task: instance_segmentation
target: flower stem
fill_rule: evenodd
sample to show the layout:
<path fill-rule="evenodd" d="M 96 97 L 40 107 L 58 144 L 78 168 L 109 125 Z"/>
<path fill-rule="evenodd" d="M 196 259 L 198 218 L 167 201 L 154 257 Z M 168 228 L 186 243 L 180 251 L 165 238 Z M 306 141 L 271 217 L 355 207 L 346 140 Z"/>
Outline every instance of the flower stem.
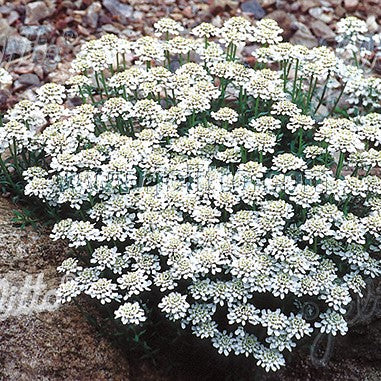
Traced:
<path fill-rule="evenodd" d="M 344 92 L 346 85 L 346 83 L 345 83 L 337 99 L 336 100 L 334 105 L 328 116 L 331 116 L 334 112 Z"/>
<path fill-rule="evenodd" d="M 322 93 L 317 106 L 315 109 L 314 114 L 314 116 L 322 104 L 324 100 L 325 95 L 327 90 L 330 76 L 330 72 L 329 71 L 326 80 L 325 85 L 323 89 Z"/>
<path fill-rule="evenodd" d="M 296 65 L 295 69 L 293 85 L 292 95 L 292 99 L 294 102 L 295 98 L 295 94 L 297 86 L 298 73 L 299 65 L 299 59 L 296 59 Z"/>
<path fill-rule="evenodd" d="M 299 128 L 299 132 L 298 133 L 299 138 L 298 155 L 300 156 L 302 154 L 303 150 L 303 129 L 301 128 Z"/>
<path fill-rule="evenodd" d="M 335 175 L 337 179 L 339 178 L 343 167 L 344 161 L 344 153 L 342 152 L 340 152 L 339 161 L 337 166 Z"/>

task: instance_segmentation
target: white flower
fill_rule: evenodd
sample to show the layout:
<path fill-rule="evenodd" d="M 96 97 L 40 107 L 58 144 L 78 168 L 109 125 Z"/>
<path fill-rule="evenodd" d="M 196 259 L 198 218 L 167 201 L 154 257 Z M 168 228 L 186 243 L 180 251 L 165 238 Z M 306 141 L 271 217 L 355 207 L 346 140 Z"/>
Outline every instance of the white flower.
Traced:
<path fill-rule="evenodd" d="M 344 286 L 336 285 L 330 286 L 332 287 L 327 287 L 325 293 L 320 297 L 327 303 L 329 307 L 331 307 L 336 311 L 338 311 L 343 314 L 347 311 L 342 307 L 351 302 L 352 299 L 349 292 L 348 288 Z"/>
<path fill-rule="evenodd" d="M 315 327 L 320 329 L 321 333 L 332 334 L 334 337 L 338 332 L 342 335 L 346 334 L 348 330 L 347 324 L 342 315 L 336 312 L 329 309 L 327 312 L 320 314 L 319 317 L 322 320 L 314 323 Z"/>
<path fill-rule="evenodd" d="M 75 280 L 70 280 L 70 281 L 63 283 L 58 287 L 57 292 L 57 296 L 58 300 L 62 303 L 69 302 L 81 293 L 81 289 L 79 283 Z"/>
<path fill-rule="evenodd" d="M 256 325 L 260 323 L 260 311 L 254 305 L 250 304 L 236 304 L 238 305 L 233 305 L 228 308 L 229 311 L 227 315 L 228 320 L 230 325 L 235 323 L 244 325 L 248 323 L 252 325 Z"/>
<path fill-rule="evenodd" d="M 381 161 L 381 117 L 377 108 L 381 92 L 381 80 L 338 59 L 330 47 L 309 48 L 280 42 L 282 31 L 272 19 L 263 19 L 254 26 L 245 17 L 232 17 L 221 28 L 204 23 L 193 29 L 191 38 L 176 21 L 162 17 L 154 26 L 161 39 L 145 36 L 134 41 L 108 34 L 84 44 L 72 65 L 77 74 L 63 85 L 47 84 L 37 90 L 37 100 L 22 100 L 5 114 L 0 132 L 0 149 L 3 153 L 0 172 L 4 191 L 16 187 L 41 205 L 41 213 L 58 214 L 51 238 L 66 240 L 68 245 L 89 252 L 83 256 L 66 259 L 57 269 L 71 279 L 60 286 L 58 292 L 61 301 L 69 301 L 82 293 L 112 307 L 122 324 L 139 324 L 159 312 L 199 338 L 204 338 L 222 354 L 253 356 L 266 371 L 275 371 L 285 364 L 283 350 L 292 351 L 302 337 L 310 335 L 313 329 L 306 316 L 292 313 L 294 300 L 326 306 L 315 326 L 327 334 L 347 333 L 345 314 L 354 293 L 361 296 L 367 279 L 381 276 L 381 261 L 374 255 L 381 250 L 381 181 L 377 174 Z M 349 18 L 338 25 L 349 42 L 348 53 L 364 58 L 364 22 Z M 246 65 L 240 59 L 241 49 L 247 40 L 263 46 L 255 50 L 256 66 Z M 324 105 L 333 117 L 313 116 Z M 336 99 L 327 95 L 332 86 L 341 99 L 334 111 Z M 10 79 L 0 69 L 0 87 Z M 345 109 L 347 117 L 338 117 L 338 107 Z M 72 98 L 80 96 L 80 105 Z"/>
<path fill-rule="evenodd" d="M 267 327 L 267 331 L 268 335 L 273 335 L 278 336 L 282 334 L 286 333 L 287 321 L 287 316 L 282 313 L 280 309 L 274 311 L 268 310 L 262 310 L 261 320 L 263 327 Z"/>
<path fill-rule="evenodd" d="M 227 357 L 229 355 L 233 348 L 234 342 L 233 335 L 230 333 L 229 335 L 226 331 L 220 332 L 217 331 L 214 335 L 211 341 L 212 341 L 213 346 L 218 350 L 218 353 L 223 354 Z"/>
<path fill-rule="evenodd" d="M 284 153 L 273 158 L 273 164 L 272 169 L 277 170 L 283 173 L 294 170 L 302 170 L 306 168 L 306 165 L 303 159 L 297 157 L 290 153 Z"/>
<path fill-rule="evenodd" d="M 73 258 L 69 258 L 65 260 L 64 260 L 60 266 L 58 268 L 57 266 L 57 271 L 60 272 L 71 273 L 75 273 L 83 269 L 82 268 L 82 267 L 78 265 L 78 260 Z"/>
<path fill-rule="evenodd" d="M 128 302 L 123 304 L 113 313 L 115 313 L 115 317 L 116 319 L 120 318 L 123 324 L 134 324 L 138 325 L 142 322 L 146 321 L 146 317 L 144 311 L 137 301 L 132 303 Z"/>
<path fill-rule="evenodd" d="M 238 113 L 234 110 L 230 108 L 226 107 L 222 107 L 224 108 L 220 108 L 217 112 L 211 112 L 211 116 L 216 120 L 225 121 L 231 124 L 232 124 L 238 120 Z"/>
<path fill-rule="evenodd" d="M 142 270 L 138 270 L 133 272 L 129 272 L 120 276 L 117 280 L 120 289 L 126 292 L 124 299 L 128 299 L 134 295 L 138 295 L 144 291 L 149 291 L 152 283 L 149 279 L 147 275 Z"/>
<path fill-rule="evenodd" d="M 169 34 L 176 35 L 177 35 L 184 30 L 183 26 L 179 23 L 172 19 L 168 18 L 162 18 L 154 24 L 155 31 L 157 36 Z"/>
<path fill-rule="evenodd" d="M 89 285 L 91 286 L 84 292 L 94 298 L 98 299 L 102 304 L 109 303 L 114 300 L 120 300 L 120 295 L 116 291 L 118 286 L 109 279 L 102 278 Z"/>
<path fill-rule="evenodd" d="M 265 346 L 261 346 L 257 353 L 253 356 L 259 361 L 257 361 L 257 365 L 259 365 L 265 369 L 268 373 L 270 370 L 275 371 L 281 368 L 280 367 L 285 365 L 285 360 L 283 356 L 278 350 L 274 349 L 266 348 Z"/>
<path fill-rule="evenodd" d="M 39 101 L 45 104 L 49 103 L 53 103 L 62 104 L 66 96 L 66 92 L 64 86 L 53 83 L 48 83 L 38 88 L 36 91 L 38 98 Z"/>
<path fill-rule="evenodd" d="M 282 41 L 282 35 L 283 29 L 280 28 L 275 20 L 268 18 L 270 19 L 264 19 L 257 21 L 256 25 L 252 29 L 252 35 L 248 38 L 252 41 L 265 45 L 266 44 L 270 45 L 278 43 Z"/>
<path fill-rule="evenodd" d="M 190 306 L 186 299 L 188 297 L 177 292 L 173 292 L 162 298 L 162 299 L 158 306 L 162 311 L 166 313 L 167 317 L 172 320 L 178 320 L 185 317 L 188 309 Z"/>

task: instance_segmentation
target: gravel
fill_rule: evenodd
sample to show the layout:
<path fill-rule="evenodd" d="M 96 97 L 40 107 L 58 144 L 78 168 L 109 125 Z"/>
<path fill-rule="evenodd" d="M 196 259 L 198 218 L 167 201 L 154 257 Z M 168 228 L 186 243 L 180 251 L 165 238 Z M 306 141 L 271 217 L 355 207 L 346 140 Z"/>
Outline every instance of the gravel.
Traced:
<path fill-rule="evenodd" d="M 332 43 L 335 35 L 335 23 L 343 16 L 352 14 L 367 20 L 371 32 L 380 32 L 381 8 L 378 0 L 296 0 L 138 0 L 75 0 L 42 0 L 38 1 L 18 0 L 11 1 L 0 0 L 0 45 L 6 53 L 5 57 L 6 65 L 13 73 L 16 81 L 21 74 L 36 74 L 42 83 L 48 81 L 54 71 L 60 71 L 52 76 L 57 80 L 62 81 L 69 75 L 62 72 L 66 62 L 70 61 L 78 50 L 81 41 L 95 38 L 104 33 L 113 33 L 135 39 L 142 35 L 153 33 L 153 24 L 159 19 L 168 15 L 181 22 L 187 27 L 191 27 L 203 21 L 209 21 L 219 27 L 225 19 L 239 14 L 254 19 L 272 17 L 284 28 L 284 38 L 311 47 L 316 46 L 320 43 Z M 53 47 L 55 52 L 54 63 L 37 61 L 31 66 L 31 54 L 39 53 Z M 9 100 L 8 105 L 30 94 L 28 85 L 19 87 L 20 80 L 13 89 L 13 96 Z M 35 86 L 34 82 L 29 86 Z"/>

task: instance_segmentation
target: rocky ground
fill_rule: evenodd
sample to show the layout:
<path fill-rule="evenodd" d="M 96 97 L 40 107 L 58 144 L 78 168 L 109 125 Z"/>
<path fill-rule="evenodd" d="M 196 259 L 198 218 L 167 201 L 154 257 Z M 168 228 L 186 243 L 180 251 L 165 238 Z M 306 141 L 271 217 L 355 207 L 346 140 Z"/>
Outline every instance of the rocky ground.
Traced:
<path fill-rule="evenodd" d="M 229 16 L 243 14 L 254 19 L 269 17 L 276 19 L 283 28 L 286 39 L 312 47 L 324 43 L 330 44 L 334 40 L 336 20 L 346 15 L 356 15 L 366 20 L 371 32 L 381 32 L 381 11 L 380 0 L 208 0 L 76 0 L 12 1 L 0 0 L 0 37 L 1 65 L 10 70 L 14 79 L 12 88 L 0 92 L 0 109 L 13 104 L 19 99 L 33 97 L 33 88 L 49 81 L 64 81 L 69 75 L 70 62 L 83 40 L 94 38 L 104 33 L 113 33 L 135 39 L 143 34 L 151 34 L 154 22 L 168 14 L 190 27 L 206 20 L 218 26 Z M 138 381 L 198 380 L 193 376 L 187 375 L 185 370 L 170 376 L 160 367 L 149 362 L 128 358 L 109 340 L 101 336 L 75 305 L 37 309 L 31 314 L 21 308 L 15 316 L 5 316 L 5 311 L 0 309 L 0 380 L 125 380 Z M 0 307 L 4 297 L 5 285 L 13 286 L 9 293 L 16 307 L 20 303 L 20 289 L 27 281 L 36 282 L 38 275 L 43 273 L 45 288 L 44 295 L 59 284 L 56 267 L 65 255 L 65 246 L 51 243 L 44 229 L 34 230 L 30 227 L 23 231 L 12 224 L 12 210 L 16 207 L 5 199 L 0 199 L 0 298 Z M 275 377 L 253 376 L 253 379 L 282 380 L 339 380 L 381 380 L 381 324 L 376 315 L 373 325 L 364 324 L 354 329 L 351 334 L 336 343 L 332 359 L 326 367 L 316 369 L 304 352 L 298 353 L 287 368 Z M 207 379 L 202 375 L 200 381 Z"/>
<path fill-rule="evenodd" d="M 29 228 L 22 230 L 12 224 L 14 206 L 6 199 L 0 197 L 0 380 L 32 381 L 39 380 L 129 380 L 129 367 L 127 362 L 118 350 L 96 332 L 76 306 L 72 305 L 57 308 L 53 305 L 55 298 L 51 291 L 59 285 L 60 279 L 57 275 L 56 267 L 65 256 L 66 248 L 62 245 L 53 244 L 43 229 L 36 230 Z M 40 278 L 40 295 L 33 304 L 33 295 L 37 296 L 37 282 Z M 47 301 L 50 305 L 42 306 L 44 297 L 50 292 L 51 297 Z"/>
<path fill-rule="evenodd" d="M 71 59 L 84 39 L 91 39 L 104 33 L 113 33 L 133 39 L 145 34 L 152 34 L 153 25 L 158 19 L 167 15 L 182 22 L 185 26 L 190 27 L 204 21 L 209 21 L 218 26 L 229 16 L 242 14 L 253 19 L 268 17 L 277 20 L 284 30 L 284 37 L 289 40 L 312 47 L 322 43 L 329 44 L 334 40 L 336 21 L 345 15 L 356 15 L 366 20 L 370 31 L 375 33 L 380 32 L 381 9 L 380 0 L 218 0 L 106 0 L 99 1 L 87 0 L 46 0 L 42 1 L 22 0 L 0 0 L 0 44 L 2 65 L 11 71 L 15 81 L 11 90 L 0 92 L 0 108 L 4 108 L 22 98 L 34 97 L 30 89 L 48 81 L 63 81 L 70 75 L 68 71 Z M 381 71 L 381 60 L 376 69 Z"/>

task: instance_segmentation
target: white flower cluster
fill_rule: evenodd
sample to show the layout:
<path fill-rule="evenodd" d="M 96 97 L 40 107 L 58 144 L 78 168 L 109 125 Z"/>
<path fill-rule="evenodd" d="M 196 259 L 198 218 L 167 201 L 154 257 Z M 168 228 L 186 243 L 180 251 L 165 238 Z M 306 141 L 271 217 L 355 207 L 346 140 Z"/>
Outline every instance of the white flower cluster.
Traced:
<path fill-rule="evenodd" d="M 353 16 L 348 17 L 340 20 L 337 24 L 337 34 L 336 39 L 339 44 L 338 52 L 345 52 L 345 50 L 349 50 L 351 53 L 355 53 L 360 52 L 361 55 L 366 55 L 371 53 L 365 43 L 370 43 L 370 37 L 365 35 L 369 32 L 368 31 L 367 23 Z"/>
<path fill-rule="evenodd" d="M 259 63 L 265 64 L 278 62 L 283 69 L 283 78 L 294 76 L 295 81 L 292 88 L 284 87 L 291 92 L 293 100 L 297 98 L 300 86 L 308 91 L 314 88 L 319 82 L 325 84 L 326 89 L 312 94 L 311 100 L 317 105 L 316 113 L 322 103 L 330 104 L 327 89 L 332 93 L 341 91 L 336 87 L 340 83 L 347 102 L 358 108 L 366 108 L 367 112 L 381 109 L 379 106 L 381 94 L 381 79 L 364 72 L 361 64 L 365 62 L 369 66 L 376 64 L 369 61 L 372 53 L 378 51 L 380 46 L 379 36 L 370 36 L 366 22 L 351 16 L 340 20 L 337 24 L 337 33 L 336 38 L 337 46 L 336 53 L 325 47 L 320 47 L 309 49 L 304 46 L 294 45 L 287 42 L 280 42 L 261 47 L 253 51 L 253 55 Z M 357 114 L 356 109 L 348 109 L 350 113 Z M 332 104 L 336 103 L 333 97 Z M 377 53 L 373 55 L 377 57 Z"/>
<path fill-rule="evenodd" d="M 88 249 L 89 259 L 86 265 L 73 259 L 66 260 L 58 270 L 71 274 L 71 280 L 60 286 L 59 293 L 62 301 L 70 301 L 82 292 L 115 307 L 115 317 L 125 324 L 140 324 L 148 318 L 147 311 L 153 307 L 198 337 L 210 340 L 219 353 L 252 356 L 266 371 L 278 369 L 286 363 L 282 352 L 292 350 L 299 339 L 317 329 L 334 335 L 346 333 L 345 312 L 355 295 L 361 295 L 366 278 L 381 276 L 381 266 L 376 254 L 381 249 L 381 179 L 373 173 L 381 165 L 381 115 L 375 112 L 352 119 L 330 117 L 318 122 L 312 109 L 304 106 L 311 100 L 314 84 L 305 94 L 297 81 L 284 77 L 288 65 L 277 71 L 266 68 L 253 69 L 242 64 L 235 57 L 235 48 L 248 40 L 267 45 L 257 50 L 257 58 L 267 56 L 266 60 L 294 60 L 302 72 L 317 77 L 337 69 L 338 61 L 328 48 L 307 49 L 279 43 L 281 30 L 272 20 L 263 20 L 254 27 L 244 18 L 232 18 L 221 29 L 203 23 L 192 31 L 200 40 L 186 39 L 180 35 L 183 27 L 172 20 L 163 19 L 154 26 L 165 41 L 146 36 L 133 43 L 108 35 L 85 44 L 73 66 L 84 77 L 71 81 L 67 90 L 61 85 L 48 84 L 38 89 L 38 103 L 20 103 L 10 110 L 0 136 L 4 149 L 16 143 L 19 152 L 39 152 L 45 158 L 24 170 L 25 194 L 39 198 L 53 207 L 69 207 L 74 211 L 70 218 L 62 218 L 53 228 L 52 239 L 67 239 L 71 247 Z M 320 307 L 321 314 L 315 321 L 308 321 L 295 306 L 295 300 L 310 300 Z M 64 102 L 74 87 L 87 103 L 70 109 Z M 139 57 L 139 64 L 127 67 L 124 54 L 131 50 Z M 209 37 L 215 37 L 226 44 L 226 56 L 222 47 Z M 177 55 L 177 66 L 171 67 L 172 55 Z M 151 294 L 160 296 L 152 306 L 152 299 Z"/>

